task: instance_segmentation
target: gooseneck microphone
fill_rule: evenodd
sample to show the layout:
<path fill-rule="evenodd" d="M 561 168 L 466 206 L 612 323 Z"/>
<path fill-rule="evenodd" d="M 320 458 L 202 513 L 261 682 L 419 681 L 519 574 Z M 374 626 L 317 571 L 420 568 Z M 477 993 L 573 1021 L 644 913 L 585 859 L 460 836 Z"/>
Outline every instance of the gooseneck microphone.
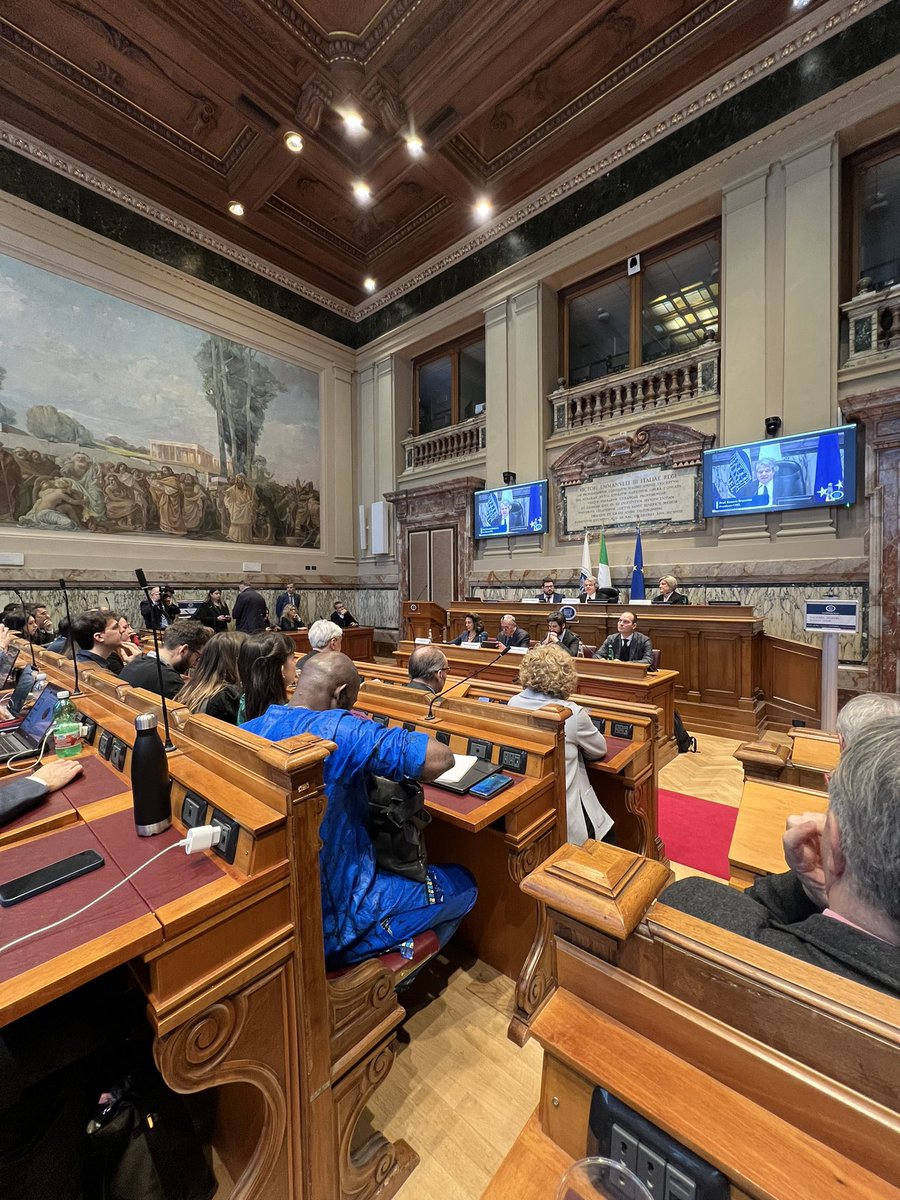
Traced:
<path fill-rule="evenodd" d="M 58 582 L 63 595 L 64 603 L 69 629 L 67 636 L 72 653 L 72 657 L 74 674 L 74 689 L 71 693 L 72 697 L 78 697 L 82 695 L 79 686 L 79 675 L 77 661 L 77 652 L 72 635 L 72 624 L 66 582 L 64 578 L 60 578 Z"/>
<path fill-rule="evenodd" d="M 174 752 L 175 746 L 171 741 L 169 724 L 162 672 L 162 666 L 159 651 L 158 631 L 155 622 L 151 622 L 151 632 L 153 637 L 157 667 L 157 673 L 165 734 L 164 749 L 166 753 Z M 144 571 L 137 567 L 135 574 L 139 586 L 143 591 L 151 608 L 151 616 L 153 604 Z"/>
<path fill-rule="evenodd" d="M 441 692 L 434 694 L 429 702 L 426 720 L 430 721 L 434 719 L 433 712 L 434 705 L 438 699 L 441 699 L 451 691 L 477 676 L 483 671 L 487 669 L 509 652 L 510 646 L 504 645 L 499 652 L 489 661 Z"/>
<path fill-rule="evenodd" d="M 29 637 L 28 632 L 27 623 L 29 614 L 21 593 L 18 589 L 12 587 L 12 590 L 17 597 L 22 608 L 25 620 L 23 628 L 23 636 L 28 643 L 30 649 L 33 672 L 37 672 L 37 666 L 33 640 Z"/>

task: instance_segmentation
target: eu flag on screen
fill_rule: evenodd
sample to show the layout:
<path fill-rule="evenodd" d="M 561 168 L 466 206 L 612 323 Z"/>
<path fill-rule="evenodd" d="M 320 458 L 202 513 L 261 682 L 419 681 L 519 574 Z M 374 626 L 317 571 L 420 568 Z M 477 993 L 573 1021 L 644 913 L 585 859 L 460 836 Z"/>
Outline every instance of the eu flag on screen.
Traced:
<path fill-rule="evenodd" d="M 631 600 L 645 600 L 645 585 L 643 573 L 643 560 L 640 527 L 637 531 L 634 555 L 630 594 Z"/>
<path fill-rule="evenodd" d="M 814 489 L 814 495 L 819 502 L 825 503 L 843 500 L 844 494 L 844 473 L 842 465 L 840 449 L 840 435 L 836 432 L 829 432 L 820 435 L 817 453 Z"/>

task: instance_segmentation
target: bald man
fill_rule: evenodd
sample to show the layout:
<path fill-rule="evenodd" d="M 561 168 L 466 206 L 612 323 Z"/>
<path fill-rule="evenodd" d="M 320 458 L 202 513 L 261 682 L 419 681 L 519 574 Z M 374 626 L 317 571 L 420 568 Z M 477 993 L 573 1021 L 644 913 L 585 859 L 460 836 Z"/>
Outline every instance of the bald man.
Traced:
<path fill-rule="evenodd" d="M 367 776 L 374 773 L 396 781 L 407 778 L 430 781 L 453 765 L 453 756 L 447 747 L 424 734 L 397 728 L 385 728 L 352 711 L 362 681 L 352 661 L 342 653 L 317 654 L 306 663 L 289 706 L 272 705 L 263 715 L 247 723 L 243 728 L 275 742 L 305 732 L 336 743 L 337 749 L 324 761 L 323 774 L 328 803 L 321 827 L 320 874 L 326 959 L 329 968 L 351 964 L 393 949 L 409 955 L 413 936 L 432 928 L 443 946 L 476 900 L 475 881 L 464 868 L 450 864 L 428 868 L 428 881 L 423 884 L 378 868 L 368 828 Z"/>

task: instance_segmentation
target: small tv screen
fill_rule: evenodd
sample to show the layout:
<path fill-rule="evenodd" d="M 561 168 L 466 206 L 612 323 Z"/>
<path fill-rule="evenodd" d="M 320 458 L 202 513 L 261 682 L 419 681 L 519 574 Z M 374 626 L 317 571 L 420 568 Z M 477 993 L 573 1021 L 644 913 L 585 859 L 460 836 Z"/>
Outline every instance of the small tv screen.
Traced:
<path fill-rule="evenodd" d="M 545 534 L 548 529 L 548 489 L 546 479 L 535 482 L 479 491 L 474 494 L 474 538 L 481 539 L 538 534 Z"/>
<path fill-rule="evenodd" d="M 770 512 L 826 506 L 848 506 L 856 501 L 856 425 L 846 425 L 819 431 L 706 450 L 703 456 L 704 517 L 726 516 L 748 511 Z"/>

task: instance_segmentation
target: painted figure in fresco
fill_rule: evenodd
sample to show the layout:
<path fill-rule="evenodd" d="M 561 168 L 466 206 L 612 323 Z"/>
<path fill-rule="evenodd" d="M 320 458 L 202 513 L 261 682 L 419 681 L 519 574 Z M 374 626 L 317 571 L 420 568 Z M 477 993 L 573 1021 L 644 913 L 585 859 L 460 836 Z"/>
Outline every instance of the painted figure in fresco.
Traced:
<path fill-rule="evenodd" d="M 21 469 L 15 457 L 0 442 L 0 522 L 14 523 L 17 519 L 20 510 L 18 506 L 21 480 Z"/>
<path fill-rule="evenodd" d="M 18 524 L 24 527 L 72 531 L 89 526 L 83 517 L 82 501 L 72 480 L 64 477 L 60 477 L 40 483 L 38 497 L 28 513 L 19 518 Z"/>
<path fill-rule="evenodd" d="M 69 480 L 71 488 L 80 498 L 85 524 L 89 528 L 95 528 L 98 523 L 105 519 L 106 513 L 100 478 L 100 464 L 94 462 L 86 453 L 78 451 L 62 462 L 58 469 L 59 475 Z"/>
<path fill-rule="evenodd" d="M 253 527 L 256 511 L 256 495 L 243 474 L 238 474 L 231 485 L 223 491 L 223 501 L 229 523 L 226 535 L 227 540 L 238 543 L 253 541 Z"/>
<path fill-rule="evenodd" d="M 180 480 L 170 467 L 164 467 L 157 473 L 150 476 L 149 483 L 150 489 L 159 509 L 159 525 L 162 532 L 175 536 L 185 536 L 188 532 L 185 525 L 183 497 Z"/>
<path fill-rule="evenodd" d="M 194 474 L 184 473 L 180 477 L 183 505 L 183 514 L 184 524 L 188 533 L 197 533 L 204 528 L 209 499 Z"/>
<path fill-rule="evenodd" d="M 111 471 L 105 476 L 103 486 L 107 516 L 107 523 L 115 525 L 117 529 L 131 531 L 143 528 L 141 521 L 141 508 L 130 489 L 126 487 L 118 473 Z"/>

